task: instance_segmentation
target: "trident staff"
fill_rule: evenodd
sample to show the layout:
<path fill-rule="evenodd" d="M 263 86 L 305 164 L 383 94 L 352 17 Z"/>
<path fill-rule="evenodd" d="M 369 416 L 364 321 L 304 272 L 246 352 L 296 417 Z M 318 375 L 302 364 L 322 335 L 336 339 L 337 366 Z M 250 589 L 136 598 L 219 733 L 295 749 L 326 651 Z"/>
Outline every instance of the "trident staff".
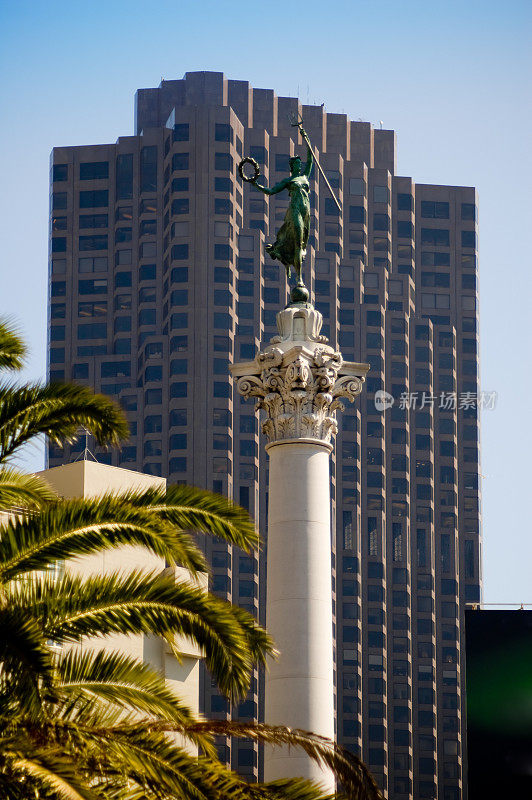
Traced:
<path fill-rule="evenodd" d="M 341 206 L 320 164 L 315 152 L 313 151 L 314 160 L 326 184 L 328 189 L 340 212 L 341 212 Z M 292 127 L 298 127 L 300 133 L 302 137 L 306 142 L 308 146 L 312 149 L 312 146 L 308 137 L 303 127 L 303 122 L 302 118 L 296 119 L 293 115 L 291 118 Z"/>

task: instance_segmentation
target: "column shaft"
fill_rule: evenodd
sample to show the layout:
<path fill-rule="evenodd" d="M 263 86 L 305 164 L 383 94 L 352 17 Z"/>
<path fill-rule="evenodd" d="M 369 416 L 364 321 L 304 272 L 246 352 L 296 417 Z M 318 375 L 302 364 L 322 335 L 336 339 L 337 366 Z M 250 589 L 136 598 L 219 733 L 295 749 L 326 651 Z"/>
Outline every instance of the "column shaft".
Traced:
<path fill-rule="evenodd" d="M 316 440 L 301 439 L 279 441 L 267 446 L 270 459 L 267 582 L 267 628 L 280 651 L 279 661 L 270 663 L 266 678 L 266 722 L 307 730 L 334 739 L 331 549 L 331 511 L 329 485 L 329 457 L 332 445 Z M 320 782 L 325 787 L 334 792 L 334 780 L 330 771 L 324 771 L 301 751 L 285 748 L 267 748 L 265 755 L 265 780 L 301 776 Z"/>

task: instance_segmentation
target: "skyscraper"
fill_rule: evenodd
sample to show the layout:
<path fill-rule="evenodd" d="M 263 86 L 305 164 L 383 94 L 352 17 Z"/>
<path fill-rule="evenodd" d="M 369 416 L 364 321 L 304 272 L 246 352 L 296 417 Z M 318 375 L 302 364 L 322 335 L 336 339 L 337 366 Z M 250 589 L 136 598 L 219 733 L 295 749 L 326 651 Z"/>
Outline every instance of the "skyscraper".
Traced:
<path fill-rule="evenodd" d="M 251 358 L 276 332 L 274 318 L 289 296 L 284 268 L 263 252 L 283 220 L 288 201 L 282 194 L 268 199 L 240 181 L 236 168 L 242 155 L 255 157 L 269 186 L 287 174 L 289 157 L 302 150 L 289 116 L 300 114 L 342 208 L 341 214 L 316 170 L 311 177 L 312 221 L 304 278 L 326 323 L 322 331 L 347 359 L 372 365 L 360 400 L 342 414 L 332 464 L 337 732 L 339 741 L 362 755 L 391 799 L 462 798 L 464 756 L 462 735 L 464 679 L 462 657 L 464 604 L 480 599 L 480 543 L 476 193 L 473 188 L 416 184 L 411 178 L 396 176 L 395 134 L 262 89 L 212 73 L 187 73 L 184 78 L 137 92 L 135 136 L 120 137 L 117 144 L 55 148 L 52 154 L 49 378 L 83 381 L 120 400 L 131 421 L 131 438 L 120 453 L 97 453 L 100 460 L 224 492 L 249 509 L 266 537 L 267 465 L 259 439 L 259 419 L 235 392 L 227 363 Z M 207 542 L 214 590 L 263 618 L 265 561 Z M 247 699 L 233 710 L 204 676 L 201 701 L 207 715 L 251 719 L 263 713 L 262 677 L 257 673 Z M 249 741 L 219 744 L 234 767 L 253 778 L 261 774 L 260 754 Z M 50 448 L 49 466 L 69 461 L 76 450 Z"/>

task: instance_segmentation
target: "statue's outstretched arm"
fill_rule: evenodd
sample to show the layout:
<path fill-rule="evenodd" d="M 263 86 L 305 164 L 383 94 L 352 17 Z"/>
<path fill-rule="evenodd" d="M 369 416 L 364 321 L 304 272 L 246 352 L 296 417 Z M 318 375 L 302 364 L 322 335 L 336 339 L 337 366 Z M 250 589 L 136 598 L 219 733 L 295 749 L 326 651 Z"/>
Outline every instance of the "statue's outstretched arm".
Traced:
<path fill-rule="evenodd" d="M 255 181 L 252 181 L 252 185 L 256 188 L 263 193 L 267 195 L 271 195 L 276 194 L 284 190 L 288 185 L 290 181 L 290 178 L 287 178 L 270 188 L 262 186 Z"/>

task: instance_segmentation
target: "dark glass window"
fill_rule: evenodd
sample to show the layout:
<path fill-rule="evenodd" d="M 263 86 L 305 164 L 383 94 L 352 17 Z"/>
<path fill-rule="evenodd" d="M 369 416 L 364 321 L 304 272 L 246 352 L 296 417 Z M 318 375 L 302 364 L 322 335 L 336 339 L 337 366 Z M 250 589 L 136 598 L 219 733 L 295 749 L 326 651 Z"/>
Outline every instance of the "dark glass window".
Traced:
<path fill-rule="evenodd" d="M 476 208 L 475 204 L 469 203 L 461 203 L 461 220 L 476 220 Z"/>
<path fill-rule="evenodd" d="M 132 227 L 121 227 L 116 229 L 115 234 L 115 241 L 118 243 L 128 242 L 132 240 Z"/>
<path fill-rule="evenodd" d="M 67 208 L 67 192 L 54 192 L 52 196 L 52 210 L 63 210 Z"/>
<path fill-rule="evenodd" d="M 409 221 L 397 221 L 397 236 L 400 238 L 413 238 L 413 224 Z"/>
<path fill-rule="evenodd" d="M 108 214 L 91 214 L 87 215 L 79 215 L 79 228 L 108 228 Z"/>
<path fill-rule="evenodd" d="M 349 208 L 349 223 L 365 223 L 365 210 L 364 206 L 357 206 L 351 205 Z"/>
<path fill-rule="evenodd" d="M 189 123 L 179 123 L 174 125 L 173 130 L 173 138 L 172 136 L 174 142 L 179 141 L 189 141 Z"/>
<path fill-rule="evenodd" d="M 225 198 L 215 198 L 215 206 L 214 208 L 215 214 L 225 214 L 230 215 L 232 210 L 232 205 L 230 200 Z"/>
<path fill-rule="evenodd" d="M 448 288 L 450 285 L 450 276 L 448 273 L 423 271 L 421 274 L 421 287 L 443 287 Z"/>
<path fill-rule="evenodd" d="M 222 244 L 214 244 L 214 258 L 218 260 L 230 260 L 232 252 L 230 245 Z"/>
<path fill-rule="evenodd" d="M 378 213 L 374 213 L 373 218 L 373 226 L 374 230 L 380 230 L 385 231 L 389 230 L 389 218 L 387 214 Z"/>
<path fill-rule="evenodd" d="M 77 330 L 78 339 L 105 338 L 107 337 L 107 327 L 105 323 L 89 323 L 85 324 L 79 324 Z"/>
<path fill-rule="evenodd" d="M 68 178 L 68 164 L 54 164 L 52 168 L 52 181 L 57 182 L 66 181 Z"/>
<path fill-rule="evenodd" d="M 411 194 L 407 193 L 397 193 L 397 204 L 398 210 L 405 211 L 411 211 L 413 207 L 413 198 Z"/>
<path fill-rule="evenodd" d="M 181 192 L 189 190 L 189 181 L 188 177 L 186 178 L 174 178 L 172 181 L 172 192 Z"/>
<path fill-rule="evenodd" d="M 90 190 L 88 191 L 80 191 L 79 196 L 79 208 L 108 207 L 108 190 Z"/>
<path fill-rule="evenodd" d="M 107 179 L 109 176 L 109 162 L 104 161 L 102 162 L 94 162 L 80 163 L 80 180 Z"/>
<path fill-rule="evenodd" d="M 228 153 L 221 153 L 217 152 L 219 153 L 215 153 L 215 165 L 214 163 L 215 170 L 226 171 L 233 171 L 233 161 L 232 156 Z"/>
<path fill-rule="evenodd" d="M 63 216 L 54 216 L 52 219 L 52 232 L 67 230 L 67 217 Z"/>
<path fill-rule="evenodd" d="M 156 277 L 156 264 L 148 264 L 146 265 L 142 265 L 139 269 L 139 278 L 142 282 L 142 280 L 154 280 Z"/>
<path fill-rule="evenodd" d="M 171 251 L 171 255 L 172 259 L 177 260 L 184 260 L 188 259 L 189 253 L 189 248 L 188 244 L 176 244 L 178 245 L 173 245 Z"/>
<path fill-rule="evenodd" d="M 174 171 L 189 170 L 189 152 L 183 153 L 175 153 L 172 158 L 172 168 Z"/>
<path fill-rule="evenodd" d="M 462 247 L 471 248 L 476 248 L 476 235 L 475 231 L 469 231 L 463 230 L 461 233 L 461 243 Z"/>
<path fill-rule="evenodd" d="M 421 266 L 450 266 L 450 253 L 443 253 L 428 251 L 422 251 L 421 256 Z"/>
<path fill-rule="evenodd" d="M 232 130 L 230 124 L 216 123 L 215 126 L 215 141 L 222 142 L 232 142 Z"/>
<path fill-rule="evenodd" d="M 427 228 L 421 228 L 421 243 L 436 246 L 442 246 L 449 247 L 450 242 L 449 231 L 448 229 Z"/>
<path fill-rule="evenodd" d="M 171 211 L 172 215 L 189 214 L 189 198 L 179 198 L 173 200 L 171 206 Z"/>
<path fill-rule="evenodd" d="M 108 245 L 108 239 L 107 235 L 96 235 L 92 236 L 79 236 L 79 250 L 81 251 L 98 250 L 107 249 Z"/>
<path fill-rule="evenodd" d="M 66 252 L 66 237 L 53 237 L 52 240 L 52 253 L 62 252 Z"/>
<path fill-rule="evenodd" d="M 79 280 L 78 285 L 78 294 L 105 294 L 107 291 L 107 279 L 103 278 L 104 279 L 84 280 Z"/>
<path fill-rule="evenodd" d="M 116 200 L 128 200 L 133 198 L 133 154 L 118 154 L 116 161 Z"/>
<path fill-rule="evenodd" d="M 432 218 L 449 219 L 449 202 L 421 201 L 421 218 Z"/>
<path fill-rule="evenodd" d="M 226 192 L 230 192 L 232 189 L 231 179 L 226 177 L 215 177 L 215 191 Z"/>
<path fill-rule="evenodd" d="M 324 205 L 325 215 L 339 217 L 340 213 L 335 201 L 331 197 L 326 197 Z"/>
<path fill-rule="evenodd" d="M 250 146 L 250 156 L 257 161 L 260 166 L 268 167 L 268 153 L 267 149 L 263 146 Z"/>
<path fill-rule="evenodd" d="M 150 219 L 148 220 L 143 220 L 140 225 L 140 236 L 149 235 L 156 235 L 157 231 L 157 223 L 155 219 Z"/>
<path fill-rule="evenodd" d="M 146 146 L 141 149 L 140 160 L 140 192 L 155 192 L 157 189 L 157 147 L 153 145 L 151 146 Z"/>

